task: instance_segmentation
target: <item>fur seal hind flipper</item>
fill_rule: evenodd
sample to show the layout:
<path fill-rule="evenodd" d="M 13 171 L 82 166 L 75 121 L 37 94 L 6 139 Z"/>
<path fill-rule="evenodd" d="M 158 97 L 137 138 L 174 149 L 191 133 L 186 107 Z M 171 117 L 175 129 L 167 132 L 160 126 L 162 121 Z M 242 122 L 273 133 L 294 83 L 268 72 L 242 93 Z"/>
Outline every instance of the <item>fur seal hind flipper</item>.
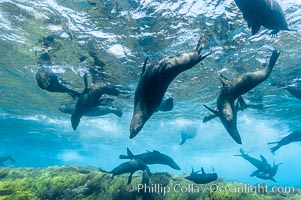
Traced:
<path fill-rule="evenodd" d="M 257 176 L 259 174 L 259 170 L 255 170 L 251 175 L 250 173 L 250 177 Z"/>
<path fill-rule="evenodd" d="M 271 58 L 270 56 L 270 60 L 268 66 L 269 69 L 273 69 L 278 58 L 280 54 L 280 51 L 276 49 L 274 49 Z"/>
<path fill-rule="evenodd" d="M 247 105 L 245 101 L 241 95 L 238 99 L 240 111 L 241 110 L 242 112 L 245 108 L 246 110 L 248 106 Z"/>
<path fill-rule="evenodd" d="M 221 74 L 219 74 L 219 77 L 222 84 L 224 86 L 228 85 L 230 81 L 228 81 L 230 80 Z"/>
<path fill-rule="evenodd" d="M 129 173 L 131 174 L 129 175 L 127 185 L 129 185 L 132 181 L 132 177 L 133 173 Z"/>
<path fill-rule="evenodd" d="M 144 62 L 143 69 L 142 67 L 141 77 L 145 71 L 147 62 L 148 61 L 148 57 L 147 56 Z"/>
<path fill-rule="evenodd" d="M 254 34 L 258 33 L 259 29 L 260 31 L 261 25 L 258 20 L 255 19 L 252 24 L 252 35 L 256 35 Z"/>
<path fill-rule="evenodd" d="M 220 116 L 220 113 L 216 110 L 213 109 L 209 107 L 204 104 L 203 105 L 204 107 L 208 109 L 208 110 L 216 115 L 216 116 Z"/>
<path fill-rule="evenodd" d="M 134 155 L 128 147 L 127 150 L 127 154 L 130 159 L 131 159 L 135 156 Z"/>

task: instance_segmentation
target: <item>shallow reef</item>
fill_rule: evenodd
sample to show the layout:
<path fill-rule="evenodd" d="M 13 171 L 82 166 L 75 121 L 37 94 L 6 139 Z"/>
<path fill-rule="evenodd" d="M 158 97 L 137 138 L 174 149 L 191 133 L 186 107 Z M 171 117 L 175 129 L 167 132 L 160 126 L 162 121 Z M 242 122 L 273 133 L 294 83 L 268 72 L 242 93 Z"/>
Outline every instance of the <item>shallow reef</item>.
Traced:
<path fill-rule="evenodd" d="M 265 184 L 253 186 L 247 184 L 235 182 L 231 183 L 221 179 L 211 183 L 203 185 L 197 185 L 183 178 L 185 176 L 177 176 L 167 173 L 154 173 L 150 175 L 135 174 L 131 184 L 127 185 L 128 174 L 116 176 L 112 179 L 111 174 L 102 171 L 96 168 L 92 167 L 64 166 L 54 166 L 46 168 L 16 168 L 4 167 L 0 169 L 0 200 L 12 200 L 43 199 L 54 200 L 58 199 L 62 200 L 85 199 L 116 199 L 114 200 L 157 199 L 161 200 L 170 199 L 180 199 L 195 200 L 199 199 L 210 200 L 221 200 L 225 199 L 238 200 L 244 199 L 245 200 L 261 199 L 268 200 L 273 199 L 278 200 L 290 199 L 294 200 L 301 199 L 301 191 L 296 188 L 290 188 L 290 190 L 282 188 L 278 191 L 273 193 Z"/>

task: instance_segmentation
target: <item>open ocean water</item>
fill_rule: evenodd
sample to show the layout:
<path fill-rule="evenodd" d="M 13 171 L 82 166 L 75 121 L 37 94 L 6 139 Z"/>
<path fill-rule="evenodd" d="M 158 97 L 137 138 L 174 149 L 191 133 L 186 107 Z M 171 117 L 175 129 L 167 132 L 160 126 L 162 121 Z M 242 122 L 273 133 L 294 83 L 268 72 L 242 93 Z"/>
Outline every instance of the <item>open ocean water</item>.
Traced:
<path fill-rule="evenodd" d="M 36 168 L 60 165 L 95 166 L 109 171 L 123 162 L 118 157 L 126 152 L 127 147 L 135 154 L 156 150 L 169 155 L 181 168 L 180 172 L 163 165 L 149 166 L 152 172 L 160 171 L 179 175 L 190 173 L 192 167 L 210 172 L 214 169 L 218 176 L 229 181 L 237 181 L 250 184 L 263 183 L 272 185 L 301 187 L 301 143 L 292 143 L 279 149 L 274 155 L 269 151 L 272 146 L 266 143 L 277 141 L 292 132 L 301 129 L 301 101 L 284 89 L 287 85 L 301 87 L 301 0 L 278 0 L 285 14 L 289 27 L 298 31 L 280 31 L 277 37 L 271 37 L 268 30 L 262 27 L 254 37 L 233 0 L 92 0 L 88 1 L 72 0 L 0 0 L 0 155 L 11 155 L 16 162 L 7 161 L 3 164 L 15 167 L 32 167 Z M 127 97 L 114 99 L 113 106 L 122 110 L 123 117 L 110 114 L 99 117 L 83 117 L 76 131 L 72 129 L 69 115 L 57 110 L 61 105 L 73 99 L 66 94 L 48 92 L 39 88 L 35 79 L 36 72 L 43 64 L 38 62 L 44 52 L 48 52 L 51 58 L 50 69 L 68 81 L 68 87 L 80 92 L 84 89 L 83 76 L 92 62 L 91 51 L 104 64 L 103 72 L 106 76 L 107 83 L 121 86 L 131 93 Z M 134 92 L 137 85 L 145 58 L 149 57 L 148 64 L 154 63 L 167 56 L 173 56 L 185 52 L 194 50 L 201 35 L 207 40 L 203 53 L 213 49 L 213 53 L 193 68 L 182 73 L 171 83 L 167 91 L 167 95 L 174 98 L 174 109 L 168 112 L 157 112 L 147 122 L 136 138 L 129 139 L 129 126 L 134 106 Z M 219 119 L 214 119 L 206 123 L 201 122 L 207 111 L 203 104 L 214 108 L 221 84 L 217 73 L 221 73 L 230 79 L 244 73 L 261 69 L 275 47 L 282 52 L 273 71 L 267 80 L 243 96 L 248 104 L 263 105 L 258 109 L 248 109 L 238 113 L 238 127 L 242 140 L 242 145 L 236 144 L 226 131 Z M 250 163 L 240 157 L 234 156 L 241 148 L 249 155 L 258 158 L 263 154 L 269 163 L 283 163 L 275 176 L 277 183 L 248 176 L 256 169 Z M 195 138 L 186 141 L 185 145 L 179 145 L 181 138 L 181 131 L 194 127 L 197 133 Z M 88 62 L 80 60 L 84 55 Z"/>

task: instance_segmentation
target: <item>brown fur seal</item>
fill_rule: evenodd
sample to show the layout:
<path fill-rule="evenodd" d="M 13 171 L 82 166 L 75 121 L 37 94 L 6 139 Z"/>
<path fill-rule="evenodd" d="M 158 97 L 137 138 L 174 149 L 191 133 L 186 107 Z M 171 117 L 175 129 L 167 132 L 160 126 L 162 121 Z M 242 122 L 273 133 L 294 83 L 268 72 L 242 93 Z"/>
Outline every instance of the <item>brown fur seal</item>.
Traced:
<path fill-rule="evenodd" d="M 76 130 L 82 116 L 83 116 L 88 112 L 97 107 L 103 105 L 109 105 L 115 100 L 111 98 L 101 98 L 103 94 L 111 95 L 114 96 L 118 96 L 121 94 L 128 94 L 127 92 L 119 91 L 116 86 L 106 85 L 104 83 L 100 82 L 95 83 L 95 84 L 90 87 L 88 87 L 87 74 L 85 74 L 84 78 L 85 84 L 85 88 L 83 92 L 80 95 L 76 103 L 75 108 L 71 116 L 71 122 L 73 130 Z M 91 71 L 92 76 L 94 76 L 94 73 L 93 75 Z"/>
<path fill-rule="evenodd" d="M 203 56 L 202 57 L 201 52 L 204 46 L 204 41 L 200 39 L 195 51 L 187 53 L 184 53 L 178 56 L 172 57 L 168 57 L 161 60 L 156 64 L 146 68 L 147 59 L 145 60 L 140 79 L 137 87 L 135 93 L 134 106 L 134 110 L 133 115 L 130 126 L 130 138 L 134 138 L 140 131 L 146 122 L 152 115 L 157 109 L 161 103 L 165 93 L 169 85 L 175 77 L 186 70 L 191 68 L 208 56 L 211 52 L 208 53 Z"/>
<path fill-rule="evenodd" d="M 270 34 L 272 35 L 276 35 L 280 30 L 289 30 L 285 16 L 281 7 L 276 1 L 277 0 L 235 0 L 235 2 L 239 9 L 242 11 L 244 19 L 247 21 L 249 29 L 251 26 L 252 30 L 252 35 L 254 35 L 259 31 L 261 26 L 265 27 L 265 28 L 273 30 Z"/>
<path fill-rule="evenodd" d="M 238 144 L 242 144 L 241 140 L 240 135 L 237 129 L 237 120 L 238 102 L 234 107 L 234 101 L 242 95 L 251 90 L 261 83 L 266 80 L 272 71 L 277 60 L 280 54 L 279 50 L 274 50 L 270 59 L 268 66 L 264 69 L 253 72 L 250 72 L 237 77 L 233 81 L 227 80 L 224 76 L 220 75 L 220 79 L 223 86 L 217 100 L 217 110 L 212 109 L 204 105 L 208 109 L 219 117 L 224 126 L 230 135 Z"/>
<path fill-rule="evenodd" d="M 36 80 L 38 84 L 38 86 L 42 89 L 44 89 L 50 92 L 57 92 L 66 93 L 70 95 L 71 97 L 76 98 L 74 97 L 79 97 L 80 93 L 70 89 L 63 85 L 63 84 L 67 82 L 64 80 L 56 74 L 51 71 L 48 69 L 43 68 L 39 68 L 39 69 L 36 74 Z"/>

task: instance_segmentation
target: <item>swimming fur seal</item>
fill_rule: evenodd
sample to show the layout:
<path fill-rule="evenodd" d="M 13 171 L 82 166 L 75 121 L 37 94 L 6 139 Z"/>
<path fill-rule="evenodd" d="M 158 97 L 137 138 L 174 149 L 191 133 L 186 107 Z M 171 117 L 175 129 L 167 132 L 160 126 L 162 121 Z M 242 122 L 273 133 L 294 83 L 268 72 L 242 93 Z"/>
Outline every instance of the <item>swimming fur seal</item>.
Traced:
<path fill-rule="evenodd" d="M 202 166 L 201 170 L 195 172 L 194 173 L 194 169 L 192 167 L 192 171 L 190 175 L 191 176 L 186 176 L 185 179 L 192 181 L 197 184 L 206 184 L 214 181 L 217 180 L 218 177 L 216 173 L 205 173 L 204 169 L 203 168 Z M 197 173 L 201 171 L 202 173 L 203 174 L 198 174 L 200 173 Z"/>
<path fill-rule="evenodd" d="M 13 156 L 7 155 L 5 156 L 1 156 L 0 159 L 0 165 L 2 166 L 6 166 L 2 163 L 4 162 L 8 160 L 9 160 L 13 163 L 15 163 L 15 160 L 11 157 Z"/>
<path fill-rule="evenodd" d="M 296 130 L 298 131 L 295 131 L 286 136 L 279 141 L 277 142 L 271 142 L 267 144 L 277 144 L 277 145 L 271 148 L 271 152 L 274 154 L 278 149 L 285 145 L 289 144 L 293 142 L 300 142 L 301 140 L 301 130 Z"/>
<path fill-rule="evenodd" d="M 269 63 L 264 69 L 253 72 L 246 73 L 238 77 L 231 81 L 226 78 L 220 74 L 220 78 L 222 85 L 221 91 L 217 99 L 217 110 L 212 109 L 204 105 L 208 110 L 212 112 L 219 117 L 222 123 L 230 135 L 238 144 L 242 144 L 240 135 L 237 129 L 237 119 L 238 101 L 234 107 L 235 100 L 247 92 L 251 90 L 261 83 L 266 80 L 271 73 L 280 54 L 280 52 L 275 49 L 272 54 L 270 58 Z"/>
<path fill-rule="evenodd" d="M 147 61 L 147 57 L 143 66 L 141 75 L 135 92 L 134 103 L 134 110 L 132 119 L 130 125 L 130 139 L 134 138 L 140 131 L 146 122 L 153 114 L 157 109 L 161 103 L 165 93 L 169 85 L 177 75 L 191 68 L 210 55 L 211 51 L 203 56 L 202 57 L 201 52 L 204 46 L 204 40 L 201 38 L 198 43 L 196 50 L 192 52 L 182 54 L 178 56 L 172 57 L 168 57 L 161 60 L 157 63 L 151 66 L 146 67 Z"/>
<path fill-rule="evenodd" d="M 197 131 L 195 127 L 186 127 L 185 129 L 181 130 L 181 141 L 179 145 L 183 145 L 186 141 L 188 139 L 194 139 L 192 138 L 196 137 L 197 133 Z"/>
<path fill-rule="evenodd" d="M 280 5 L 274 0 L 235 0 L 235 2 L 238 7 L 241 11 L 245 20 L 246 20 L 249 28 L 252 28 L 252 35 L 254 35 L 259 31 L 261 26 L 265 27 L 265 28 L 273 30 L 270 34 L 273 36 L 273 35 L 277 35 L 277 33 L 281 30 L 290 30 L 288 27 L 286 19 L 283 11 Z"/>
<path fill-rule="evenodd" d="M 94 83 L 92 86 L 88 87 L 87 73 L 86 75 L 85 73 L 84 80 L 85 84 L 85 88 L 83 92 L 80 95 L 76 103 L 74 111 L 71 116 L 71 122 L 73 130 L 76 130 L 82 116 L 83 116 L 88 112 L 97 107 L 102 105 L 106 105 L 111 104 L 114 99 L 110 98 L 101 98 L 103 94 L 111 95 L 114 96 L 118 96 L 122 94 L 128 94 L 128 92 L 120 91 L 117 88 L 117 86 L 105 85 L 104 83 L 100 82 Z M 94 76 L 94 74 L 91 75 Z"/>
<path fill-rule="evenodd" d="M 257 168 L 250 176 L 255 176 L 260 173 L 262 172 L 264 173 L 268 173 L 271 169 L 271 165 L 269 164 L 264 156 L 260 155 L 261 160 L 259 160 L 250 156 L 247 154 L 241 149 L 240 150 L 241 155 L 234 155 L 236 156 L 240 156 L 251 163 L 253 165 Z"/>
<path fill-rule="evenodd" d="M 149 151 L 145 153 L 135 155 L 131 152 L 129 148 L 127 148 L 127 155 L 120 155 L 119 158 L 122 159 L 129 159 L 136 158 L 142 160 L 147 164 L 160 164 L 167 165 L 172 168 L 178 170 L 180 170 L 180 168 L 172 158 L 165 154 L 161 153 L 158 151 L 154 150 L 151 152 Z"/>
<path fill-rule="evenodd" d="M 116 175 L 118 175 L 126 173 L 130 173 L 129 177 L 128 178 L 128 183 L 126 184 L 130 184 L 132 180 L 132 175 L 137 171 L 142 170 L 140 171 L 144 171 L 146 170 L 149 175 L 150 173 L 149 169 L 147 166 L 145 162 L 139 159 L 136 158 L 129 161 L 125 162 L 121 164 L 115 168 L 110 172 L 108 173 L 112 173 L 112 178 Z"/>
<path fill-rule="evenodd" d="M 65 93 L 69 94 L 72 98 L 79 97 L 80 95 L 80 93 L 70 89 L 63 85 L 64 84 L 67 82 L 64 80 L 56 74 L 51 71 L 51 70 L 44 68 L 39 68 L 36 74 L 36 80 L 38 84 L 38 86 L 42 89 L 44 89 L 50 92 L 56 92 Z"/>
<path fill-rule="evenodd" d="M 275 164 L 274 162 L 273 166 L 268 172 L 264 173 L 262 172 L 255 175 L 258 178 L 266 180 L 271 180 L 275 182 L 277 182 L 273 177 L 275 176 L 278 170 L 279 165 L 283 164 L 281 163 L 280 163 L 276 165 Z"/>

